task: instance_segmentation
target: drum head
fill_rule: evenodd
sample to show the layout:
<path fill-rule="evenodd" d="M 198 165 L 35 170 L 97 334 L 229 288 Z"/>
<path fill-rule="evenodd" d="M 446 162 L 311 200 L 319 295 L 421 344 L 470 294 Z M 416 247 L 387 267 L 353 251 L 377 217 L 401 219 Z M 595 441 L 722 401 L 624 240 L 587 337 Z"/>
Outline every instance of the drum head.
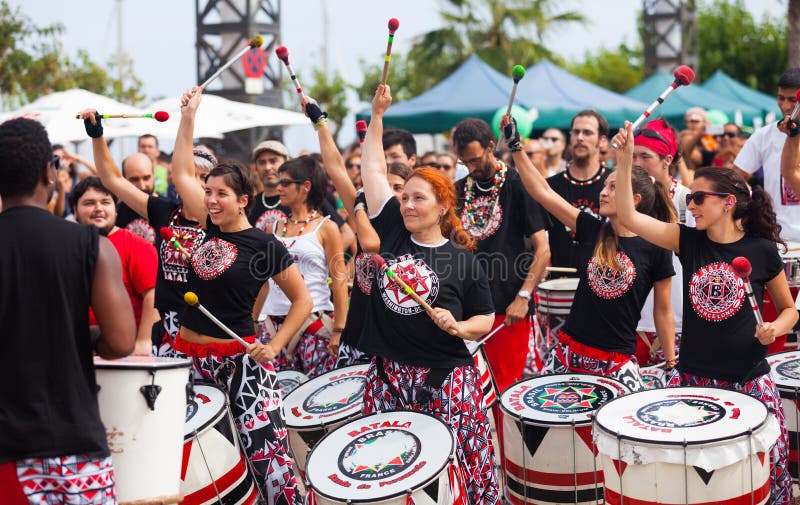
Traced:
<path fill-rule="evenodd" d="M 779 391 L 790 392 L 797 394 L 800 390 L 800 351 L 787 351 L 768 356 L 767 359 L 772 369 L 772 374 Z"/>
<path fill-rule="evenodd" d="M 189 359 L 181 358 L 157 357 L 143 356 L 130 356 L 115 360 L 108 360 L 95 356 L 94 359 L 94 365 L 96 369 L 142 370 L 182 368 L 187 368 L 191 366 L 191 362 Z"/>
<path fill-rule="evenodd" d="M 506 414 L 527 424 L 543 426 L 566 425 L 587 425 L 596 411 L 603 405 L 616 397 L 627 394 L 631 391 L 622 383 L 616 380 L 599 376 L 576 374 L 560 374 L 536 377 L 519 382 L 508 388 L 501 396 L 501 408 Z"/>
<path fill-rule="evenodd" d="M 194 398 L 188 402 L 187 406 L 185 423 L 184 428 L 184 440 L 188 440 L 212 426 L 226 413 L 227 397 L 223 389 L 218 386 L 209 384 L 196 384 L 194 387 Z"/>
<path fill-rule="evenodd" d="M 444 470 L 454 452 L 454 440 L 451 428 L 438 419 L 428 414 L 406 411 L 397 411 L 370 415 L 354 420 L 327 434 L 315 447 L 309 456 L 307 468 L 307 477 L 312 488 L 321 495 L 337 501 L 375 502 L 404 494 L 424 486 Z"/>
<path fill-rule="evenodd" d="M 613 400 L 598 410 L 595 419 L 596 427 L 609 435 L 639 442 L 661 445 L 681 445 L 685 442 L 689 445 L 700 445 L 745 436 L 752 428 L 754 432 L 766 423 L 768 414 L 766 406 L 761 401 L 742 393 L 717 388 L 681 387 L 642 391 Z"/>
<path fill-rule="evenodd" d="M 540 282 L 537 287 L 537 290 L 545 291 L 569 291 L 573 292 L 576 291 L 579 282 L 579 278 L 559 278 Z"/>
<path fill-rule="evenodd" d="M 295 430 L 314 429 L 327 425 L 340 422 L 352 416 L 360 414 L 366 382 L 366 376 L 369 365 L 363 364 L 336 369 L 319 376 L 299 386 L 284 399 L 284 411 L 287 427 Z"/>
<path fill-rule="evenodd" d="M 300 385 L 308 381 L 309 379 L 306 375 L 301 372 L 294 370 L 286 370 L 284 371 L 277 372 L 277 376 L 278 386 L 281 392 L 284 397 L 290 393 Z"/>
<path fill-rule="evenodd" d="M 657 389 L 666 387 L 666 372 L 664 366 L 656 365 L 658 366 L 642 367 L 640 370 L 641 377 L 645 387 L 645 389 Z"/>

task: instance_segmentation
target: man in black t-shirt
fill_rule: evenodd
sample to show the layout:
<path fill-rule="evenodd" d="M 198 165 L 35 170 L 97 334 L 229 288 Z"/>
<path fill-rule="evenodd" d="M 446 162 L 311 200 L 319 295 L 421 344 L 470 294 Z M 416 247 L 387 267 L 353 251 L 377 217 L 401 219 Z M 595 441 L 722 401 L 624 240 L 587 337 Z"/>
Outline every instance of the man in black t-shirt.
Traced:
<path fill-rule="evenodd" d="M 154 195 L 154 174 L 153 161 L 145 154 L 138 152 L 125 158 L 121 164 L 122 176 L 147 195 Z M 156 232 L 148 221 L 134 211 L 123 202 L 119 202 L 117 210 L 117 226 L 145 239 L 151 243 L 156 244 Z"/>
<path fill-rule="evenodd" d="M 572 158 L 564 171 L 548 178 L 547 182 L 554 191 L 575 207 L 592 215 L 599 216 L 599 195 L 610 172 L 601 159 L 600 148 L 602 143 L 606 142 L 609 130 L 607 120 L 595 110 L 583 110 L 573 117 L 570 128 L 570 143 Z M 591 252 L 591 244 L 579 245 L 575 238 L 575 231 L 569 229 L 551 215 L 551 225 L 549 232 L 552 266 L 580 268 L 580 258 Z M 569 274 L 577 278 L 578 273 Z"/>
<path fill-rule="evenodd" d="M 81 503 L 116 503 L 113 467 L 97 402 L 97 390 L 92 352 L 110 360 L 126 356 L 133 350 L 136 330 L 132 308 L 122 282 L 120 260 L 112 244 L 93 227 L 85 227 L 54 216 L 46 210 L 58 173 L 51 160 L 51 146 L 44 128 L 36 121 L 20 118 L 0 124 L 0 193 L 4 205 L 0 218 L 0 251 L 0 325 L 3 329 L 0 377 L 0 500 L 4 503 L 63 503 L 66 497 Z M 94 343 L 89 335 L 88 305 L 92 304 L 101 333 Z"/>

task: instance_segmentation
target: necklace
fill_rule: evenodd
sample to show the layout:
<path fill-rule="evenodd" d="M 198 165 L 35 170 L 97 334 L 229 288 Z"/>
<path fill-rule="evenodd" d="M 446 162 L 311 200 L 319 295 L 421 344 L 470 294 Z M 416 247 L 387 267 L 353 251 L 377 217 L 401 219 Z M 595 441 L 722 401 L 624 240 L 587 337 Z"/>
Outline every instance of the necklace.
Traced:
<path fill-rule="evenodd" d="M 469 216 L 472 224 L 482 228 L 495 210 L 499 201 L 499 195 L 507 176 L 507 167 L 499 160 L 495 168 L 495 172 L 491 188 L 484 189 L 471 176 L 467 176 L 464 209 Z M 484 192 L 489 191 L 488 199 L 492 202 L 491 208 L 485 207 L 480 210 L 480 212 L 476 212 L 473 204 L 475 197 L 475 187 Z"/>
<path fill-rule="evenodd" d="M 292 218 L 292 223 L 296 225 L 303 223 L 295 238 L 290 244 L 285 247 L 290 248 L 295 244 L 297 237 L 302 235 L 305 228 L 308 223 L 312 220 L 316 218 L 317 214 L 316 208 L 305 220 L 301 221 L 293 220 Z M 283 219 L 282 238 L 286 238 L 288 219 Z"/>
<path fill-rule="evenodd" d="M 280 204 L 280 199 L 277 200 L 275 204 L 271 205 L 267 204 L 265 196 L 265 192 L 261 192 L 261 200 L 264 207 L 269 210 L 274 209 Z"/>
<path fill-rule="evenodd" d="M 605 173 L 606 169 L 605 162 L 601 160 L 600 168 L 598 172 L 592 178 L 585 180 L 579 180 L 572 177 L 569 173 L 569 169 L 573 163 L 568 163 L 566 168 L 563 173 L 563 177 L 572 185 L 581 187 L 590 185 L 594 184 L 600 180 Z"/>

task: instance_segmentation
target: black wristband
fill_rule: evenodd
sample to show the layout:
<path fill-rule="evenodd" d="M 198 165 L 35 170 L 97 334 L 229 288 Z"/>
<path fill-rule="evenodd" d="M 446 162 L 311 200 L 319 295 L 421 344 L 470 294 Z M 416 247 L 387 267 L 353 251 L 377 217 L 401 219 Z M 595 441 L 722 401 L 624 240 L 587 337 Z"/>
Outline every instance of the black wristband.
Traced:
<path fill-rule="evenodd" d="M 794 137 L 800 134 L 800 125 L 797 120 L 795 120 L 789 119 L 787 123 L 787 129 L 789 130 L 789 134 L 787 134 L 791 137 Z"/>
<path fill-rule="evenodd" d="M 327 114 L 320 109 L 319 105 L 315 102 L 311 102 L 305 105 L 306 115 L 308 116 L 312 123 L 316 125 L 323 116 L 327 118 Z"/>
<path fill-rule="evenodd" d="M 96 124 L 93 125 L 90 120 L 91 119 L 85 118 L 84 120 L 84 124 L 87 135 L 93 138 L 98 138 L 103 136 L 103 129 L 100 115 L 97 113 L 95 114 Z"/>

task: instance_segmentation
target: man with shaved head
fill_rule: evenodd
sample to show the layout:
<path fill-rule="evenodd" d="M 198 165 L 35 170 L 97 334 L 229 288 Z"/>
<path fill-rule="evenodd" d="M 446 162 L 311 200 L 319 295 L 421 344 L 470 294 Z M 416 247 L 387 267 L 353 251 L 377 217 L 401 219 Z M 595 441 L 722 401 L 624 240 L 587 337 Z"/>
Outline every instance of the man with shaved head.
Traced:
<path fill-rule="evenodd" d="M 147 195 L 153 195 L 155 181 L 153 160 L 143 152 L 136 152 L 124 159 L 122 165 L 122 174 L 131 183 Z M 151 243 L 155 244 L 155 231 L 148 221 L 140 216 L 124 203 L 120 202 L 117 209 L 117 226 L 145 239 Z"/>

